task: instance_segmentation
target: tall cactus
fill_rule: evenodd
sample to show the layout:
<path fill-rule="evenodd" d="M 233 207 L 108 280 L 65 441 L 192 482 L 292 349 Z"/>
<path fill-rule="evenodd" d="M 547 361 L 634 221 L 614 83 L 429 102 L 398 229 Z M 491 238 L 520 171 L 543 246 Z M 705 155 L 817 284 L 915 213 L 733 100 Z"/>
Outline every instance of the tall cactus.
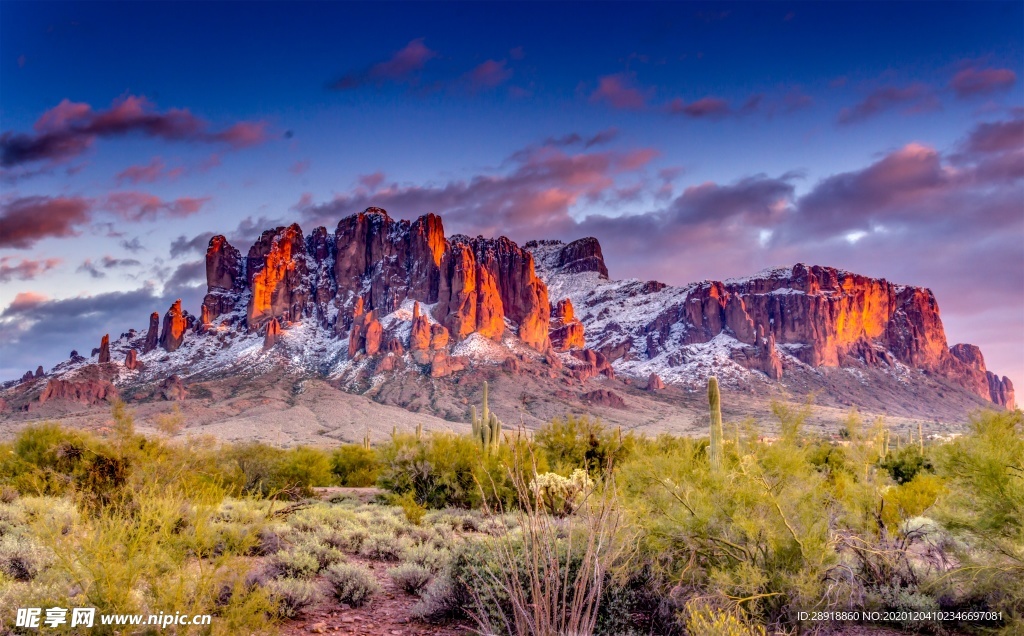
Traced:
<path fill-rule="evenodd" d="M 364 435 L 363 442 L 363 448 L 369 450 L 370 448 L 370 441 L 369 428 L 367 427 Z"/>
<path fill-rule="evenodd" d="M 711 376 L 708 381 L 708 397 L 710 412 L 710 447 L 709 456 L 712 469 L 717 471 L 721 468 L 722 460 L 723 429 L 720 404 L 720 393 L 717 379 L 715 376 Z"/>
<path fill-rule="evenodd" d="M 422 423 L 417 423 L 416 430 L 416 437 L 418 441 L 422 441 L 422 434 L 423 432 Z"/>
<path fill-rule="evenodd" d="M 921 455 L 925 454 L 923 453 L 923 425 L 919 420 L 918 424 L 919 442 L 919 451 Z"/>
<path fill-rule="evenodd" d="M 473 438 L 480 442 L 484 450 L 488 451 L 499 446 L 501 439 L 502 425 L 496 414 L 489 410 L 489 386 L 485 380 L 483 390 L 482 417 L 478 418 L 476 407 L 471 405 L 470 412 Z"/>

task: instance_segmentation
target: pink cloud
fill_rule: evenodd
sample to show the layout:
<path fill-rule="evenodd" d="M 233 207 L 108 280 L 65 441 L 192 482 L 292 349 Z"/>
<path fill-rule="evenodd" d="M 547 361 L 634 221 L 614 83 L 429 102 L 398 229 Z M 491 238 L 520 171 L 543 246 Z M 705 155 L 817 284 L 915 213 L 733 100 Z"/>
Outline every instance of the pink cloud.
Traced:
<path fill-rule="evenodd" d="M 330 84 L 329 88 L 337 90 L 350 90 L 370 84 L 380 84 L 386 82 L 395 82 L 406 81 L 411 76 L 424 68 L 428 61 L 438 56 L 437 52 L 426 47 L 424 43 L 424 38 L 419 38 L 411 41 L 404 47 L 395 53 L 388 59 L 377 63 L 364 70 L 346 75 Z"/>
<path fill-rule="evenodd" d="M 45 294 L 29 291 L 27 292 L 21 292 L 16 295 L 13 301 L 4 311 L 18 311 L 27 310 L 49 301 L 49 297 Z"/>
<path fill-rule="evenodd" d="M 90 220 L 90 202 L 86 198 L 74 197 L 27 196 L 5 202 L 0 210 L 0 248 L 27 248 L 45 238 L 74 236 L 78 234 L 78 228 Z"/>
<path fill-rule="evenodd" d="M 838 117 L 838 124 L 848 124 L 861 122 L 884 112 L 902 107 L 905 114 L 922 112 L 939 109 L 940 105 L 938 100 L 931 89 L 922 83 L 915 83 L 903 87 L 895 86 L 888 86 L 877 89 L 868 94 L 864 99 L 853 106 L 841 110 Z"/>
<path fill-rule="evenodd" d="M 19 259 L 16 263 L 14 257 L 0 257 L 0 282 L 6 283 L 16 279 L 24 281 L 32 280 L 58 266 L 62 261 L 58 258 L 52 258 L 35 260 L 27 259 Z"/>
<path fill-rule="evenodd" d="M 119 186 L 124 183 L 138 184 L 139 183 L 152 183 L 164 178 L 169 180 L 173 180 L 178 178 L 184 174 L 184 168 L 179 167 L 173 168 L 168 170 L 160 157 L 154 157 L 148 164 L 131 166 L 123 170 L 116 175 L 115 179 Z"/>
<path fill-rule="evenodd" d="M 294 163 L 288 170 L 290 174 L 297 175 L 301 175 L 308 171 L 311 164 L 310 160 L 301 160 Z"/>
<path fill-rule="evenodd" d="M 720 118 L 731 113 L 731 109 L 728 103 L 724 99 L 708 96 L 693 102 L 687 103 L 680 98 L 673 99 L 668 106 L 668 113 L 676 115 L 683 115 L 693 118 Z"/>
<path fill-rule="evenodd" d="M 382 172 L 375 172 L 375 173 L 364 175 L 360 175 L 358 178 L 358 182 L 363 186 L 372 191 L 376 190 L 385 180 L 385 174 Z"/>
<path fill-rule="evenodd" d="M 206 121 L 193 115 L 186 109 L 172 109 L 159 113 L 145 97 L 129 95 L 114 102 L 109 109 L 95 112 L 89 104 L 70 102 L 67 98 L 55 107 L 42 114 L 33 126 L 34 133 L 19 134 L 8 131 L 0 135 L 0 166 L 9 167 L 39 161 L 55 162 L 70 159 L 84 152 L 99 138 L 110 138 L 134 134 L 171 141 L 210 143 L 222 143 L 234 148 L 243 148 L 267 140 L 266 122 L 240 122 L 220 131 L 214 131 Z"/>
<path fill-rule="evenodd" d="M 166 201 L 155 195 L 141 192 L 128 191 L 112 193 L 106 196 L 102 206 L 126 220 L 133 221 L 153 220 L 159 217 L 173 217 L 180 218 L 189 216 L 199 212 L 204 205 L 209 202 L 209 198 L 182 197 Z"/>
<path fill-rule="evenodd" d="M 595 103 L 605 103 L 614 108 L 625 110 L 640 110 L 646 107 L 648 99 L 653 94 L 653 90 L 642 90 L 636 86 L 632 77 L 624 73 L 600 77 L 598 86 L 590 96 L 590 102 Z"/>
<path fill-rule="evenodd" d="M 476 67 L 466 74 L 465 78 L 473 89 L 480 89 L 493 88 L 502 84 L 512 77 L 513 71 L 507 68 L 505 60 L 498 61 L 492 60 L 487 60 Z"/>
<path fill-rule="evenodd" d="M 1016 82 L 1016 73 L 1010 69 L 1002 68 L 979 68 L 972 66 L 963 69 L 956 73 L 950 82 L 950 86 L 960 98 L 989 94 L 1010 88 Z"/>

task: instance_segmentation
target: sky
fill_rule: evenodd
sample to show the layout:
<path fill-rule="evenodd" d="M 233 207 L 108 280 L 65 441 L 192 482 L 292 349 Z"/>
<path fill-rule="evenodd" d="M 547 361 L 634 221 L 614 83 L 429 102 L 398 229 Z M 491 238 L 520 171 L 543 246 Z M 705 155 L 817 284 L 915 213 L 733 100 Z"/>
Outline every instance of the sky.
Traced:
<path fill-rule="evenodd" d="M 657 279 L 672 285 L 751 274 L 769 266 L 803 263 L 833 266 L 935 291 L 949 341 L 979 344 L 991 370 L 1024 384 L 1024 2 L 860 3 L 298 3 L 45 3 L 0 1 L 0 381 L 58 363 L 74 348 L 88 355 L 104 334 L 146 329 L 150 312 L 164 312 L 176 297 L 195 314 L 205 291 L 205 251 L 210 235 L 223 234 L 244 253 L 262 230 L 297 221 L 306 232 L 372 206 L 384 207 L 394 219 L 439 213 L 448 232 L 515 239 L 598 237 L 612 278 Z"/>

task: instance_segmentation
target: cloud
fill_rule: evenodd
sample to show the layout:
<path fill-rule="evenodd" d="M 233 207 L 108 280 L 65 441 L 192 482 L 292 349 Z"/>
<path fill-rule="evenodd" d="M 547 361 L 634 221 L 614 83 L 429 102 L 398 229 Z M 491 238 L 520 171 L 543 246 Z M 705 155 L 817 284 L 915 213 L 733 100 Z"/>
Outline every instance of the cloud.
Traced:
<path fill-rule="evenodd" d="M 616 176 L 638 171 L 649 165 L 657 156 L 657 152 L 647 148 L 619 151 L 566 152 L 562 147 L 548 144 L 526 148 L 513 154 L 506 162 L 505 172 L 477 175 L 470 179 L 430 185 L 383 184 L 372 191 L 359 187 L 322 204 L 314 204 L 310 198 L 304 198 L 294 207 L 307 222 L 331 226 L 341 218 L 374 205 L 397 211 L 407 219 L 430 212 L 441 214 L 449 228 L 464 233 L 503 234 L 522 239 L 540 236 L 572 226 L 570 209 L 582 200 L 591 203 L 615 197 Z"/>
<path fill-rule="evenodd" d="M 240 122 L 221 130 L 211 130 L 209 123 L 185 109 L 170 109 L 161 113 L 155 110 L 153 104 L 143 97 L 129 95 L 115 101 L 108 110 L 95 111 L 89 104 L 72 102 L 66 99 L 41 115 L 34 125 L 31 133 L 6 132 L 0 135 L 0 165 L 7 168 L 40 161 L 59 162 L 78 156 L 93 145 L 97 139 L 137 135 L 169 141 L 211 143 L 223 144 L 236 149 L 258 144 L 267 139 L 266 122 Z"/>
<path fill-rule="evenodd" d="M 506 66 L 506 60 L 502 60 L 498 61 L 489 59 L 479 65 L 470 71 L 464 76 L 464 80 L 468 82 L 472 90 L 479 90 L 497 87 L 511 78 L 514 72 Z"/>
<path fill-rule="evenodd" d="M 58 266 L 63 261 L 58 258 L 41 259 L 37 260 L 25 259 L 19 259 L 16 263 L 13 257 L 0 257 L 0 282 L 5 283 L 15 280 L 27 281 L 32 280 Z"/>
<path fill-rule="evenodd" d="M 670 114 L 677 115 L 683 115 L 693 118 L 720 118 L 732 113 L 732 111 L 728 103 L 723 99 L 715 97 L 705 97 L 693 102 L 686 103 L 680 98 L 673 99 L 668 105 L 667 109 Z"/>
<path fill-rule="evenodd" d="M 60 238 L 78 235 L 81 226 L 89 221 L 91 212 L 91 202 L 87 199 L 71 196 L 28 196 L 5 201 L 0 208 L 0 248 L 28 248 L 43 238 Z"/>
<path fill-rule="evenodd" d="M 636 86 L 634 77 L 630 74 L 621 73 L 600 77 L 598 86 L 589 97 L 591 103 L 604 103 L 616 109 L 627 110 L 641 110 L 645 108 L 649 99 L 653 96 L 653 89 L 642 89 Z"/>
<path fill-rule="evenodd" d="M 191 238 L 181 235 L 172 240 L 170 248 L 170 256 L 173 258 L 192 253 L 205 254 L 210 240 L 216 234 L 211 232 L 203 232 Z"/>
<path fill-rule="evenodd" d="M 297 161 L 289 167 L 288 171 L 292 174 L 297 176 L 303 174 L 308 171 L 311 164 L 310 160 L 300 160 L 302 161 Z"/>
<path fill-rule="evenodd" d="M 938 99 L 930 88 L 921 83 L 914 83 L 903 87 L 895 86 L 888 86 L 876 89 L 867 95 L 864 99 L 853 106 L 841 110 L 837 120 L 839 124 L 849 124 L 861 122 L 888 111 L 903 108 L 902 112 L 906 114 L 935 110 L 940 107 Z"/>
<path fill-rule="evenodd" d="M 368 85 L 382 85 L 386 83 L 395 83 L 408 82 L 414 74 L 422 70 L 428 61 L 438 56 L 437 52 L 432 50 L 425 46 L 423 37 L 411 41 L 404 47 L 392 55 L 389 59 L 376 63 L 365 69 L 348 74 L 331 83 L 328 88 L 335 90 L 352 90 Z"/>
<path fill-rule="evenodd" d="M 97 264 L 90 258 L 85 259 L 76 269 L 77 272 L 81 272 L 88 273 L 92 278 L 97 279 L 105 278 L 106 274 L 104 270 L 119 268 L 139 266 L 141 262 L 135 259 L 119 259 L 106 254 Z"/>
<path fill-rule="evenodd" d="M 148 164 L 129 166 L 115 176 L 115 180 L 119 186 L 128 183 L 132 184 L 147 183 L 152 183 L 162 179 L 173 180 L 184 174 L 184 168 L 178 167 L 168 170 L 160 157 L 154 157 Z"/>
<path fill-rule="evenodd" d="M 209 202 L 210 198 L 181 197 L 173 200 L 164 200 L 155 195 L 141 192 L 126 191 L 112 193 L 106 196 L 101 206 L 128 221 L 137 221 L 152 220 L 162 217 L 183 218 L 199 212 L 205 204 Z"/>
<path fill-rule="evenodd" d="M 958 97 L 963 98 L 989 94 L 1008 89 L 1016 82 L 1016 73 L 1010 69 L 1002 68 L 979 68 L 975 66 L 970 66 L 957 72 L 951 80 L 950 85 Z"/>
<path fill-rule="evenodd" d="M 577 133 L 572 133 L 556 137 L 550 137 L 544 140 L 543 145 L 563 147 L 578 145 L 582 144 L 584 149 L 588 149 L 594 146 L 605 144 L 615 140 L 619 135 L 619 129 L 612 127 L 600 131 L 591 136 L 585 137 Z"/>
<path fill-rule="evenodd" d="M 137 253 L 144 250 L 145 248 L 141 243 L 138 237 L 134 237 L 130 240 L 124 239 L 119 242 L 119 245 L 126 250 L 132 253 Z"/>

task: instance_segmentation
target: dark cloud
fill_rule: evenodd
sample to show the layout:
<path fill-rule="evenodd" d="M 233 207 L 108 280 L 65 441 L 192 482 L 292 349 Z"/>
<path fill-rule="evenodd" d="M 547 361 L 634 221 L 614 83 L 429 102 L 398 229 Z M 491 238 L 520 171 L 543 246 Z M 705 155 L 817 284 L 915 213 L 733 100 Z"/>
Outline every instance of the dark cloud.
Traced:
<path fill-rule="evenodd" d="M 619 136 L 619 129 L 611 127 L 588 137 L 584 137 L 578 133 L 572 133 L 556 137 L 550 137 L 544 140 L 542 145 L 560 147 L 564 147 L 577 145 L 581 145 L 586 149 L 613 141 Z"/>
<path fill-rule="evenodd" d="M 905 113 L 912 113 L 936 110 L 940 106 L 937 98 L 931 88 L 921 83 L 916 83 L 905 86 L 888 86 L 875 89 L 861 101 L 851 107 L 842 109 L 839 114 L 837 121 L 841 124 L 849 124 L 861 122 L 888 111 L 900 109 Z"/>
<path fill-rule="evenodd" d="M 44 113 L 36 122 L 31 133 L 6 132 L 0 135 L 0 165 L 8 168 L 39 161 L 62 161 L 79 155 L 91 146 L 97 139 L 118 137 L 134 134 L 171 141 L 218 143 L 234 148 L 240 148 L 260 143 L 267 139 L 265 122 L 240 122 L 222 130 L 212 130 L 206 121 L 193 115 L 186 109 L 172 109 L 162 112 L 155 111 L 152 104 L 145 98 L 130 95 L 115 101 L 108 110 L 94 111 L 89 104 L 72 102 L 66 99 L 52 109 Z"/>
<path fill-rule="evenodd" d="M 93 263 L 92 259 L 86 259 L 76 268 L 76 272 L 81 272 L 88 273 L 92 278 L 97 279 L 105 278 L 106 276 L 105 272 L 101 271 L 98 266 Z"/>
<path fill-rule="evenodd" d="M 348 74 L 329 84 L 329 88 L 335 90 L 352 90 L 368 85 L 381 85 L 387 83 L 397 83 L 410 81 L 416 73 L 423 69 L 427 62 L 438 56 L 437 52 L 432 50 L 425 46 L 423 37 L 413 40 L 387 60 L 382 61 L 362 70 Z"/>
<path fill-rule="evenodd" d="M 180 263 L 164 284 L 166 292 L 181 293 L 181 290 L 202 287 L 205 289 L 206 277 L 206 270 L 205 259 Z"/>
<path fill-rule="evenodd" d="M 216 234 L 212 232 L 204 232 L 189 238 L 183 235 L 173 239 L 170 248 L 170 257 L 174 258 L 192 253 L 205 254 L 210 240 Z"/>
<path fill-rule="evenodd" d="M 81 226 L 89 221 L 91 213 L 91 204 L 88 199 L 71 196 L 66 197 L 28 196 L 5 201 L 0 208 L 0 248 L 28 248 L 41 239 L 55 237 L 59 238 L 77 235 Z"/>
<path fill-rule="evenodd" d="M 15 280 L 27 281 L 47 272 L 59 265 L 62 261 L 58 258 L 40 259 L 19 259 L 16 263 L 14 257 L 0 257 L 0 282 L 5 283 Z"/>
<path fill-rule="evenodd" d="M 723 99 L 715 97 L 705 97 L 693 102 L 687 103 L 679 98 L 674 99 L 668 104 L 667 109 L 670 114 L 677 115 L 683 115 L 693 118 L 720 118 L 732 113 L 732 110 L 727 102 Z"/>
<path fill-rule="evenodd" d="M 144 250 L 145 248 L 141 243 L 138 237 L 134 237 L 130 240 L 124 239 L 119 242 L 119 245 L 126 250 L 132 253 L 137 253 Z"/>
<path fill-rule="evenodd" d="M 1002 68 L 981 68 L 972 65 L 957 72 L 951 80 L 950 85 L 958 97 L 963 98 L 989 94 L 1009 89 L 1016 82 L 1016 73 L 1010 69 Z"/>

